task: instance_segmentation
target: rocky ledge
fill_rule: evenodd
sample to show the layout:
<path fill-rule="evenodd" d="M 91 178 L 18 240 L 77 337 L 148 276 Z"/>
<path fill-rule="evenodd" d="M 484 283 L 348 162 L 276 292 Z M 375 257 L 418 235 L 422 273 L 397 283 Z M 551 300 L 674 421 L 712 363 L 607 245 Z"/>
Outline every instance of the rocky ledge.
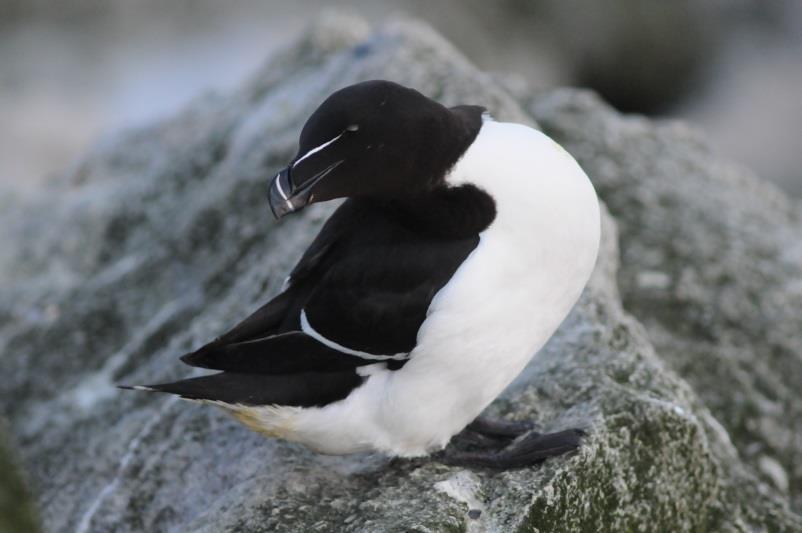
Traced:
<path fill-rule="evenodd" d="M 235 92 L 205 96 L 171 119 L 106 138 L 42 195 L 23 205 L 0 205 L 0 235 L 16 246 L 0 253 L 0 348 L 4 367 L 0 399 L 47 531 L 403 531 L 802 530 L 802 415 L 802 227 L 800 209 L 778 191 L 716 157 L 700 136 L 684 126 L 621 116 L 590 94 L 569 90 L 537 94 L 507 90 L 502 82 L 480 72 L 431 29 L 409 20 L 372 30 L 360 19 L 331 17 L 320 20 Z M 497 119 L 539 124 L 579 159 L 605 201 L 602 251 L 592 281 L 566 323 L 490 411 L 513 419 L 534 419 L 546 430 L 580 426 L 590 432 L 580 450 L 537 467 L 501 473 L 467 471 L 424 461 L 390 461 L 378 456 L 326 457 L 251 433 L 216 410 L 162 397 L 119 392 L 112 384 L 150 382 L 189 374 L 175 356 L 221 332 L 279 289 L 280 281 L 333 208 L 319 205 L 276 225 L 266 208 L 266 180 L 291 156 L 302 121 L 326 95 L 343 85 L 374 78 L 395 79 L 447 104 L 484 104 Z"/>

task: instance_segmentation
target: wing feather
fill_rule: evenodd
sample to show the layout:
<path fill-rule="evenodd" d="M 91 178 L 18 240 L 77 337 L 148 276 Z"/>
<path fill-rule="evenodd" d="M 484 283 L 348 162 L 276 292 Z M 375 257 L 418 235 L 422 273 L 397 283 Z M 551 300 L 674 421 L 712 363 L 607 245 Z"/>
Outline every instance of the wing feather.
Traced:
<path fill-rule="evenodd" d="M 345 398 L 349 392 L 362 383 L 363 378 L 352 371 L 343 372 L 309 373 L 302 373 L 287 375 L 275 375 L 225 372 L 167 383 L 138 387 L 121 387 L 175 394 L 189 400 L 212 400 L 230 404 L 255 405 L 279 405 L 304 407 L 321 406 Z"/>
<path fill-rule="evenodd" d="M 288 374 L 310 372 L 337 372 L 373 363 L 387 354 L 407 354 L 415 348 L 418 331 L 425 318 L 432 299 L 479 242 L 478 234 L 450 239 L 406 226 L 402 219 L 370 204 L 351 199 L 345 202 L 328 221 L 292 272 L 288 288 L 224 335 L 193 353 L 183 356 L 182 360 L 190 365 L 232 372 L 260 374 Z M 303 311 L 315 334 L 309 335 L 303 331 L 300 318 Z M 393 369 L 404 365 L 402 360 L 394 362 Z M 380 357 L 359 357 L 358 352 Z"/>

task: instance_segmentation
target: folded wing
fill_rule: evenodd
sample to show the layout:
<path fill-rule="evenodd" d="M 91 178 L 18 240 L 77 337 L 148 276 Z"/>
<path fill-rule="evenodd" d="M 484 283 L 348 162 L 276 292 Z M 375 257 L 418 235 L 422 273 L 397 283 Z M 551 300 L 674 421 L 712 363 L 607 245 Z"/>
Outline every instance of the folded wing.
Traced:
<path fill-rule="evenodd" d="M 343 398 L 363 381 L 356 368 L 383 361 L 394 370 L 402 367 L 415 347 L 418 333 L 434 296 L 446 283 L 479 242 L 478 234 L 451 238 L 407 227 L 403 219 L 355 200 L 347 200 L 332 216 L 292 272 L 286 289 L 228 332 L 196 351 L 181 357 L 188 365 L 224 371 L 218 374 L 146 387 L 151 390 L 176 394 L 185 398 L 257 405 L 272 404 L 305 406 L 322 405 Z"/>

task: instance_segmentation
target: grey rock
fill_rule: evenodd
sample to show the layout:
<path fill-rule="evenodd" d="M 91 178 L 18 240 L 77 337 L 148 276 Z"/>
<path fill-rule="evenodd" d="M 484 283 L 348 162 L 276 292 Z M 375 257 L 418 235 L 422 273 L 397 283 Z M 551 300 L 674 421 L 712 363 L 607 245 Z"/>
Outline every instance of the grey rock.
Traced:
<path fill-rule="evenodd" d="M 729 433 L 740 454 L 752 470 L 790 495 L 792 507 L 802 513 L 802 310 L 802 204 L 735 165 L 720 160 L 698 132 L 675 122 L 657 124 L 637 117 L 622 117 L 587 93 L 565 90 L 532 99 L 530 109 L 546 130 L 579 159 L 618 222 L 621 233 L 622 266 L 619 277 L 624 306 L 644 324 L 661 358 L 686 379 Z M 767 468 L 773 462 L 780 468 Z"/>
<path fill-rule="evenodd" d="M 267 179 L 292 155 L 298 130 L 316 104 L 336 88 L 367 78 L 396 79 L 446 103 L 482 103 L 499 119 L 535 123 L 518 102 L 429 29 L 414 22 L 395 23 L 371 33 L 361 20 L 341 17 L 323 19 L 234 93 L 204 97 L 172 119 L 106 139 L 45 194 L 23 206 L 4 205 L 0 214 L 0 236 L 17 244 L 13 254 L 0 254 L 0 346 L 4 368 L 0 396 L 42 510 L 45 528 L 55 531 L 370 531 L 737 530 L 802 528 L 802 520 L 787 509 L 782 495 L 764 483 L 741 460 L 727 433 L 692 387 L 663 362 L 644 328 L 623 310 L 616 279 L 627 279 L 627 264 L 619 276 L 616 225 L 604 210 L 602 251 L 592 280 L 570 317 L 520 377 L 490 409 L 493 414 L 537 421 L 546 431 L 581 426 L 590 432 L 579 452 L 529 469 L 499 473 L 471 472 L 422 461 L 393 461 L 370 455 L 331 458 L 249 432 L 216 410 L 172 399 L 115 390 L 113 383 L 141 383 L 189 375 L 174 357 L 230 326 L 279 289 L 281 280 L 333 207 L 319 205 L 278 224 L 271 222 L 265 199 Z M 660 158 L 668 167 L 678 164 L 690 148 L 680 139 L 669 142 Z M 649 290 L 662 290 L 667 275 L 658 261 L 644 279 Z M 733 190 L 753 185 L 748 181 L 727 184 Z M 610 113 L 610 127 L 622 119 Z"/>
<path fill-rule="evenodd" d="M 19 469 L 6 441 L 6 423 L 0 418 L 0 533 L 33 533 L 39 530 L 34 507 L 32 503 L 28 489 L 20 474 Z"/>

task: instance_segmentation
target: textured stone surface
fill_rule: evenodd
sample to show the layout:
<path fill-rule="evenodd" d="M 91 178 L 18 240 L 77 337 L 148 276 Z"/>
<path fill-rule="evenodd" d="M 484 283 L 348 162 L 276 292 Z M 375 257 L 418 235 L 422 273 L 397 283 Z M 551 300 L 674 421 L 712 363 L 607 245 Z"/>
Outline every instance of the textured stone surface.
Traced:
<path fill-rule="evenodd" d="M 592 176 L 595 184 L 621 228 L 622 266 L 619 277 L 625 307 L 641 319 L 662 358 L 689 382 L 728 431 L 740 453 L 756 473 L 790 499 L 797 513 L 802 511 L 802 279 L 802 205 L 739 168 L 718 159 L 698 133 L 677 122 L 656 125 L 640 118 L 623 118 L 589 94 L 565 91 L 534 99 L 529 107 L 549 132 L 569 149 Z"/>
<path fill-rule="evenodd" d="M 4 421 L 0 418 L 0 533 L 30 533 L 38 531 L 34 508 L 31 502 L 27 487 L 26 487 L 6 441 L 6 429 Z"/>
<path fill-rule="evenodd" d="M 278 290 L 281 280 L 332 208 L 319 205 L 277 225 L 271 222 L 265 199 L 267 179 L 292 155 L 299 128 L 312 109 L 334 89 L 363 79 L 384 78 L 400 81 L 446 103 L 481 103 L 499 119 L 535 123 L 516 100 L 428 29 L 413 23 L 398 23 L 372 33 L 359 19 L 326 19 L 275 58 L 237 92 L 203 98 L 172 119 L 107 139 L 73 169 L 68 178 L 28 205 L 1 207 L 0 237 L 22 243 L 13 254 L 0 254 L 0 344 L 5 372 L 0 384 L 0 399 L 33 482 L 46 528 L 55 531 L 329 531 L 732 530 L 801 528 L 802 522 L 787 509 L 781 491 L 760 480 L 751 465 L 742 463 L 726 431 L 690 385 L 664 364 L 641 325 L 623 311 L 616 281 L 630 276 L 626 261 L 619 277 L 616 225 L 604 211 L 602 250 L 596 272 L 580 303 L 555 336 L 491 410 L 513 418 L 533 418 L 546 430 L 580 426 L 590 431 L 581 451 L 534 468 L 502 473 L 472 472 L 419 461 L 391 461 L 375 456 L 328 457 L 251 433 L 216 410 L 168 398 L 116 391 L 113 382 L 145 383 L 189 374 L 174 357 L 222 331 Z M 580 94 L 545 98 L 534 109 L 555 128 L 561 124 L 560 108 L 575 99 L 614 131 L 621 119 Z M 676 166 L 695 149 L 713 163 L 710 174 L 723 165 L 684 139 L 667 138 L 642 156 Z M 762 464 L 776 479 L 787 466 L 780 456 L 767 450 Z M 654 267 L 643 276 L 647 286 L 661 286 L 670 274 Z M 726 184 L 732 189 L 757 187 L 747 179 Z M 649 135 L 659 131 L 645 122 L 642 127 Z"/>

